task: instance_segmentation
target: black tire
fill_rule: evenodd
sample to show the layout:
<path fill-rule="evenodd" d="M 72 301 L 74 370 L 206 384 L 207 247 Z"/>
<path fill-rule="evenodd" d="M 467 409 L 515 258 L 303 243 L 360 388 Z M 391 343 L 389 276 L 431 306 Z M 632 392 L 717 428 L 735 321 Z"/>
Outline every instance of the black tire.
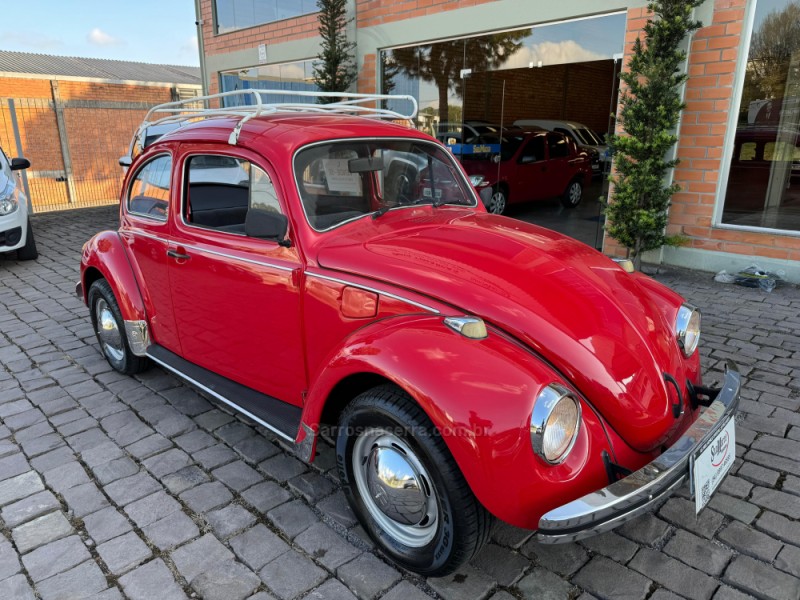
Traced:
<path fill-rule="evenodd" d="M 492 195 L 488 203 L 485 203 L 486 210 L 490 213 L 500 215 L 504 214 L 507 208 L 508 196 L 508 191 L 503 185 L 495 185 L 492 190 Z"/>
<path fill-rule="evenodd" d="M 36 246 L 30 219 L 28 219 L 27 224 L 26 243 L 16 251 L 18 259 L 23 261 L 30 260 L 34 260 L 38 258 L 38 251 Z"/>
<path fill-rule="evenodd" d="M 562 197 L 562 203 L 565 208 L 574 208 L 578 206 L 582 200 L 583 190 L 583 186 L 579 180 L 573 179 L 568 185 Z"/>
<path fill-rule="evenodd" d="M 146 357 L 137 356 L 132 353 L 125 333 L 124 322 L 117 301 L 109 283 L 104 279 L 99 279 L 90 286 L 88 294 L 88 303 L 90 310 L 93 328 L 104 356 L 111 366 L 117 371 L 124 374 L 132 375 L 143 371 L 150 367 L 151 363 Z M 111 350 L 101 337 L 100 328 L 98 324 L 98 305 L 105 306 L 110 311 L 120 336 L 120 343 L 116 353 Z"/>
<path fill-rule="evenodd" d="M 338 469 L 345 493 L 352 508 L 365 529 L 385 554 L 405 568 L 426 576 L 443 576 L 453 572 L 461 565 L 476 555 L 489 538 L 494 520 L 473 494 L 451 454 L 425 413 L 404 391 L 392 385 L 383 385 L 372 389 L 358 396 L 348 405 L 340 416 L 336 447 Z M 413 453 L 413 457 L 424 467 L 424 488 L 428 493 L 429 500 L 438 510 L 433 526 L 429 525 L 432 539 L 414 547 L 402 543 L 373 516 L 376 504 L 374 498 L 366 501 L 374 506 L 370 510 L 362 496 L 355 473 L 354 449 L 359 446 L 358 439 L 376 430 L 390 432 Z M 365 459 L 360 461 L 365 466 L 370 463 Z"/>

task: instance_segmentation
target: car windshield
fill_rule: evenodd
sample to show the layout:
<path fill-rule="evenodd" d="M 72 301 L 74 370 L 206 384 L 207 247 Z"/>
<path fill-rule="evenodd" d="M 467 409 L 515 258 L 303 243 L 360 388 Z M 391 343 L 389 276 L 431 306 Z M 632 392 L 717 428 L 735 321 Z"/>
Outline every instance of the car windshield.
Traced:
<path fill-rule="evenodd" d="M 350 220 L 371 214 L 377 216 L 391 209 L 419 204 L 476 206 L 476 197 L 450 154 L 436 144 L 419 140 L 368 139 L 339 141 L 311 146 L 298 152 L 294 161 L 295 175 L 305 213 L 311 226 L 318 231 L 325 231 Z"/>
<path fill-rule="evenodd" d="M 604 143 L 600 137 L 596 133 L 589 129 L 585 128 L 582 128 L 574 130 L 576 134 L 584 145 L 603 145 Z"/>

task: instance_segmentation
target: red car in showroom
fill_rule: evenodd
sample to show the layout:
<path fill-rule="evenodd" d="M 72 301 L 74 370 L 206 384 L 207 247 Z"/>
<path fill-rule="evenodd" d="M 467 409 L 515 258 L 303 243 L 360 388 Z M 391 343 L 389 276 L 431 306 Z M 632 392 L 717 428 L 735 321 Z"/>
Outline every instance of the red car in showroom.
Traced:
<path fill-rule="evenodd" d="M 581 202 L 584 188 L 592 183 L 592 169 L 589 155 L 578 148 L 574 141 L 563 134 L 536 128 L 531 130 L 522 129 L 505 131 L 502 136 L 484 135 L 481 140 L 467 147 L 462 147 L 460 159 L 488 212 L 502 215 L 509 204 L 560 198 L 563 205 L 568 208 L 574 208 Z"/>
<path fill-rule="evenodd" d="M 680 296 L 646 276 L 625 269 L 588 246 L 544 228 L 487 213 L 454 156 L 431 136 L 381 118 L 413 117 L 365 107 L 359 94 L 328 105 L 266 105 L 253 90 L 219 95 L 252 99 L 254 105 L 201 111 L 181 102 L 156 109 L 185 122 L 134 156 L 122 187 L 119 230 L 98 233 L 84 246 L 77 292 L 88 306 L 102 352 L 116 371 L 133 374 L 155 362 L 289 442 L 303 460 L 312 461 L 321 431 L 334 438 L 341 484 L 358 518 L 384 554 L 408 569 L 427 575 L 444 575 L 471 558 L 488 538 L 494 518 L 531 530 L 542 544 L 570 541 L 610 529 L 655 506 L 685 481 L 692 482 L 698 512 L 732 464 L 734 452 L 733 414 L 739 401 L 740 375 L 730 362 L 720 389 L 702 387 L 699 353 L 700 314 Z"/>

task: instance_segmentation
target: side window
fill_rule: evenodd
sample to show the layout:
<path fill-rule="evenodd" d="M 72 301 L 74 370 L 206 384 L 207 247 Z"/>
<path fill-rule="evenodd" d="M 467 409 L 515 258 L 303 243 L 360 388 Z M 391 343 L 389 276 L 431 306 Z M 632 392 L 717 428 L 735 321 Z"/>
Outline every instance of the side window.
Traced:
<path fill-rule="evenodd" d="M 186 168 L 186 189 L 184 211 L 185 222 L 195 226 L 244 235 L 246 215 L 252 209 L 281 213 L 280 207 L 272 181 L 266 172 L 244 159 L 218 155 L 198 155 L 188 158 Z"/>
<path fill-rule="evenodd" d="M 570 155 L 570 150 L 568 141 L 566 137 L 559 135 L 548 135 L 549 156 L 551 159 L 558 158 L 568 158 Z"/>
<path fill-rule="evenodd" d="M 545 159 L 545 141 L 543 136 L 539 136 L 532 138 L 523 150 L 519 160 L 525 162 L 537 162 Z"/>
<path fill-rule="evenodd" d="M 146 216 L 160 220 L 166 220 L 170 193 L 171 156 L 163 155 L 155 158 L 143 166 L 138 172 L 129 188 L 128 199 L 128 210 L 132 213 Z"/>

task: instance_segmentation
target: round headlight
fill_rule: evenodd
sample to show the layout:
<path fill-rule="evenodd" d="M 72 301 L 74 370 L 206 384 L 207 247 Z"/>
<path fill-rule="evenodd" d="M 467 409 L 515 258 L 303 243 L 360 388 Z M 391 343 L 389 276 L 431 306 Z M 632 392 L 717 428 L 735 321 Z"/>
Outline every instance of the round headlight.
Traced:
<path fill-rule="evenodd" d="M 10 197 L 0 198 L 0 216 L 7 215 L 13 212 L 18 208 L 18 204 L 16 200 L 13 196 L 8 196 Z"/>
<path fill-rule="evenodd" d="M 677 315 L 675 327 L 678 344 L 687 358 L 693 355 L 698 345 L 700 337 L 701 321 L 700 311 L 691 305 L 685 304 L 680 307 Z"/>
<path fill-rule="evenodd" d="M 485 179 L 484 176 L 480 175 L 470 175 L 469 177 L 471 185 L 474 187 L 478 187 L 478 186 L 482 185 Z"/>
<path fill-rule="evenodd" d="M 535 453 L 549 464 L 557 464 L 566 459 L 577 437 L 579 429 L 581 416 L 580 405 L 577 399 L 569 390 L 558 384 L 550 384 L 540 393 L 535 402 L 531 418 L 530 429 L 531 442 Z"/>

